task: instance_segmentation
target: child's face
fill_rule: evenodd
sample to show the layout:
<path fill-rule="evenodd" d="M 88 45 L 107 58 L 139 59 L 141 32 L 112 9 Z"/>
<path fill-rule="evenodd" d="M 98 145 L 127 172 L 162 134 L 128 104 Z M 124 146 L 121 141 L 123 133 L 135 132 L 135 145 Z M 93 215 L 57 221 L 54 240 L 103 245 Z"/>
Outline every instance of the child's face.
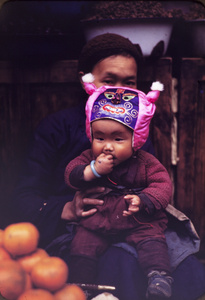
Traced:
<path fill-rule="evenodd" d="M 115 166 L 126 160 L 131 157 L 133 153 L 132 146 L 132 137 L 133 131 L 124 125 L 116 121 L 107 119 L 103 119 L 101 120 L 97 120 L 92 123 L 92 149 L 95 157 L 99 156 L 102 153 L 113 156 L 114 166 Z"/>

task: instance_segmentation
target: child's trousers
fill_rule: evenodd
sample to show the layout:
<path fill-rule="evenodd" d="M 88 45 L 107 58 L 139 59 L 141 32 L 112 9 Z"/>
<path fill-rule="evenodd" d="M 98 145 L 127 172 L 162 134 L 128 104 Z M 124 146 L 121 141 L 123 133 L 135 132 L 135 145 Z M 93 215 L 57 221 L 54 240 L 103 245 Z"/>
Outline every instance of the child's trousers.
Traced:
<path fill-rule="evenodd" d="M 76 277 L 78 272 L 80 273 L 79 278 L 80 282 L 92 283 L 92 278 L 95 278 L 96 273 L 97 261 L 98 257 L 102 255 L 112 243 L 119 241 L 123 241 L 128 243 L 135 247 L 138 255 L 138 259 L 143 272 L 147 275 L 154 270 L 167 272 L 165 273 L 170 274 L 170 267 L 168 251 L 166 241 L 163 235 L 153 236 L 144 237 L 144 239 L 140 240 L 136 236 L 135 230 L 130 233 L 129 229 L 129 234 L 123 233 L 116 237 L 111 235 L 107 236 L 91 231 L 79 226 L 76 233 L 71 245 L 71 260 L 69 265 L 70 273 L 70 278 L 72 278 L 72 274 L 76 273 L 74 283 L 77 279 Z"/>

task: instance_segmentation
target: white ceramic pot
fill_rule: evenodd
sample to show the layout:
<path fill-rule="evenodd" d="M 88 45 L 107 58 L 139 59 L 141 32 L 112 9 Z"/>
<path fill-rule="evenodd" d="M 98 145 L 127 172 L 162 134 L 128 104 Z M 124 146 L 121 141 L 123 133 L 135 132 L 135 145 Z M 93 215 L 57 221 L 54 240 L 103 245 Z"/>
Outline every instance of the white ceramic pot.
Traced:
<path fill-rule="evenodd" d="M 166 53 L 170 38 L 174 22 L 173 19 L 163 18 L 145 18 L 143 19 L 126 19 L 114 20 L 86 21 L 83 22 L 83 26 L 85 37 L 87 41 L 98 35 L 106 33 L 112 33 L 119 34 L 125 37 L 130 39 L 134 44 L 139 44 L 141 48 L 142 52 L 144 56 L 148 56 L 151 54 L 152 50 L 157 43 L 164 40 L 164 54 Z"/>

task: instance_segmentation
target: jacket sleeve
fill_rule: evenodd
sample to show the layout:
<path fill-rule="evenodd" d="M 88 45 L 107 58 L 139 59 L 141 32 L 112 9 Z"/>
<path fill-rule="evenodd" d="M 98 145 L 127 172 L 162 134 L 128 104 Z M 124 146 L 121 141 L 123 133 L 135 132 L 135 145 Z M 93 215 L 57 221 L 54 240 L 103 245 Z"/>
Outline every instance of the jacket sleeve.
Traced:
<path fill-rule="evenodd" d="M 93 158 L 92 152 L 89 148 L 88 150 L 85 150 L 82 154 L 71 161 L 69 163 L 66 167 L 65 172 L 65 183 L 70 187 L 74 189 L 80 189 L 89 188 L 87 187 L 91 184 L 90 183 L 85 181 L 83 173 L 86 166 L 89 165 Z"/>
<path fill-rule="evenodd" d="M 169 175 L 167 171 L 163 165 L 153 156 L 149 154 L 146 153 L 145 155 L 147 158 L 145 164 L 145 176 L 146 186 L 140 194 L 139 197 L 140 197 L 142 201 L 146 206 L 154 208 L 154 211 L 151 208 L 152 212 L 153 212 L 158 210 L 165 209 L 170 202 L 172 197 L 172 183 Z"/>

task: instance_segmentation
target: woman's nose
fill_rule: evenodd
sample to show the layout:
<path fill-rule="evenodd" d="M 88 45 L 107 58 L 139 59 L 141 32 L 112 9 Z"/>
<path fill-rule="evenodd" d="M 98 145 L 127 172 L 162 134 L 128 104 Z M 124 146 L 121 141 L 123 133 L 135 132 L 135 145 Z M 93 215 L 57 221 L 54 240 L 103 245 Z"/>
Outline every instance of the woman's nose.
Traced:
<path fill-rule="evenodd" d="M 117 87 L 123 86 L 123 82 L 122 82 L 119 80 L 120 81 L 116 82 L 115 86 L 119 86 Z"/>

